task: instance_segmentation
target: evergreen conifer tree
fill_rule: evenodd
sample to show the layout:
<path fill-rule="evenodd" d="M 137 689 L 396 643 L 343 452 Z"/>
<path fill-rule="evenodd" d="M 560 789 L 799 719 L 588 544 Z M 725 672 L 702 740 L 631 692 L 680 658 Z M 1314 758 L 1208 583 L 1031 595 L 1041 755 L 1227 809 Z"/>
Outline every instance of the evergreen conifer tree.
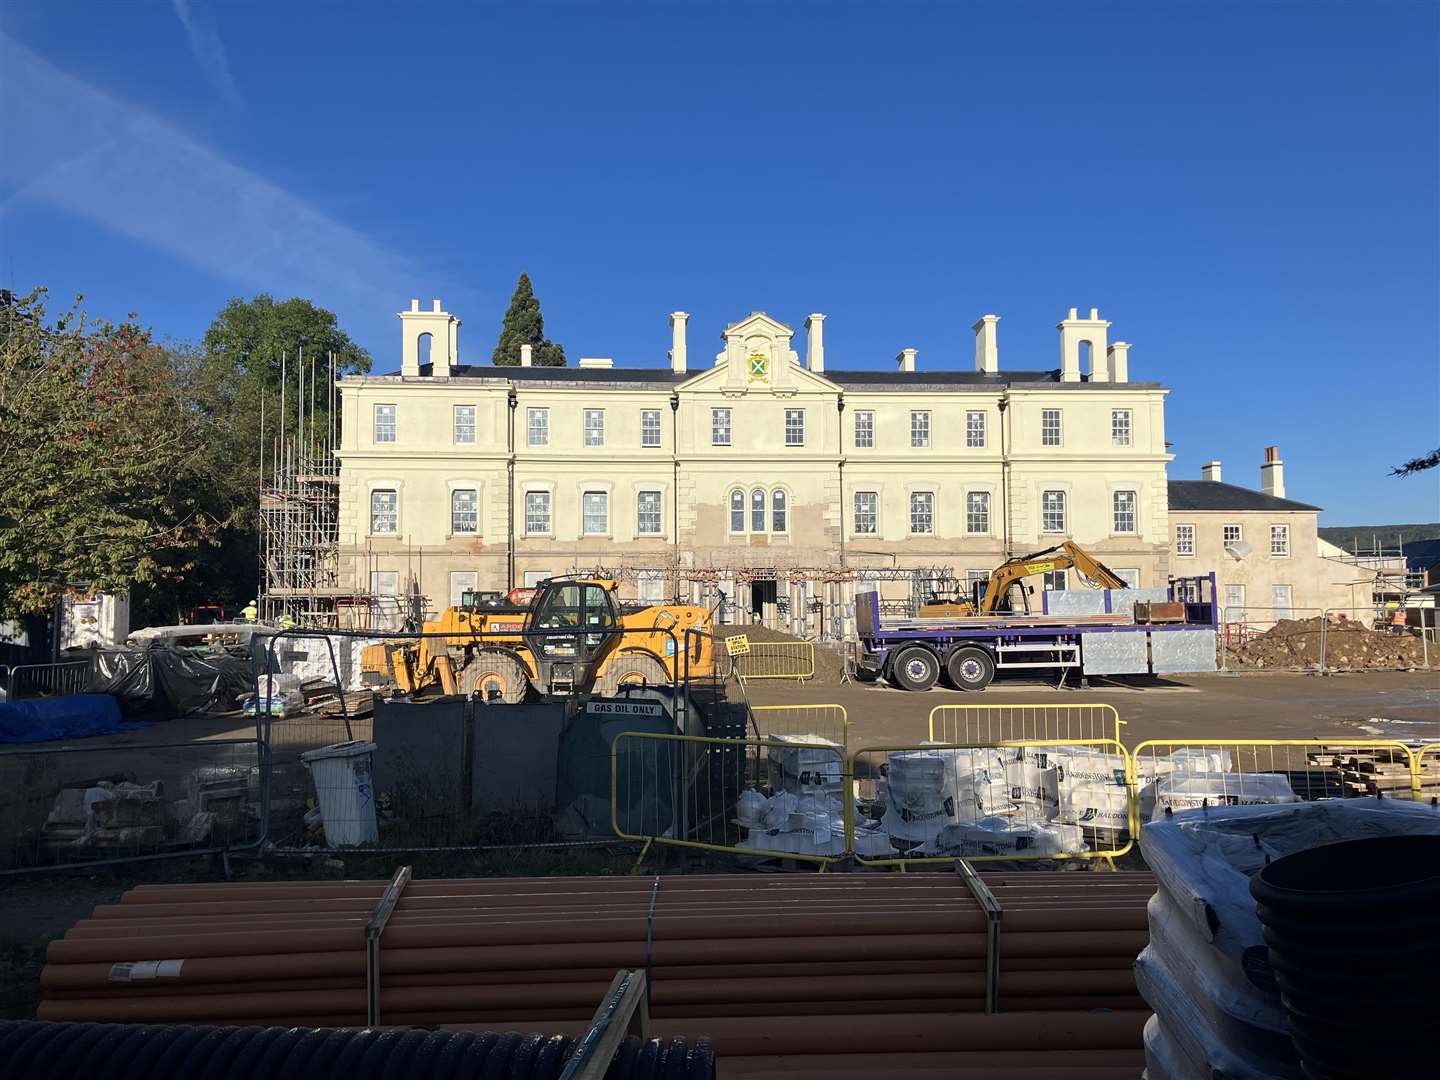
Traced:
<path fill-rule="evenodd" d="M 566 366 L 563 346 L 544 338 L 543 317 L 528 274 L 522 272 L 503 320 L 501 333 L 492 357 L 492 364 L 499 366 L 514 366 L 520 363 L 521 345 L 528 344 L 532 346 L 532 363 L 537 366 Z"/>

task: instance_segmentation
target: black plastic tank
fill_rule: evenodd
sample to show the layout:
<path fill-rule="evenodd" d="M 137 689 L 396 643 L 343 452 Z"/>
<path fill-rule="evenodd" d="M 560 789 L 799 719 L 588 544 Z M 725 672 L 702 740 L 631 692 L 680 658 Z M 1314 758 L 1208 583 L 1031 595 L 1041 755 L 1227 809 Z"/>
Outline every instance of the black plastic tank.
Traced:
<path fill-rule="evenodd" d="M 1369 838 L 1319 846 L 1283 857 L 1263 868 L 1250 882 L 1275 978 L 1290 1020 L 1291 1035 L 1306 1075 L 1316 1080 L 1389 1080 L 1436 1075 L 1435 1025 L 1440 1014 L 1440 834 Z"/>

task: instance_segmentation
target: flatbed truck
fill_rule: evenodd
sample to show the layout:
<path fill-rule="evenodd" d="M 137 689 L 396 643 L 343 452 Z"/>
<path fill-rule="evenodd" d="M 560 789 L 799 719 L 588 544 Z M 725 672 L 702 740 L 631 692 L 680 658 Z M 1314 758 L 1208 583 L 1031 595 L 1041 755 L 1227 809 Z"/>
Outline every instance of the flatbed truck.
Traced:
<path fill-rule="evenodd" d="M 896 687 L 911 691 L 926 691 L 942 680 L 959 690 L 978 691 L 989 685 L 998 672 L 1047 670 L 1058 673 L 1062 685 L 1068 675 L 1164 674 L 1215 670 L 1219 606 L 1216 602 L 1214 573 L 1169 579 L 1163 602 L 1155 590 L 1094 590 L 1087 603 L 1097 609 L 1091 614 L 1051 612 L 1050 593 L 1040 614 L 882 620 L 878 592 L 858 592 L 855 599 L 860 671 L 884 678 Z M 1137 599 L 1142 603 L 1164 602 L 1180 613 L 1174 622 L 1136 622 L 1134 610 Z"/>

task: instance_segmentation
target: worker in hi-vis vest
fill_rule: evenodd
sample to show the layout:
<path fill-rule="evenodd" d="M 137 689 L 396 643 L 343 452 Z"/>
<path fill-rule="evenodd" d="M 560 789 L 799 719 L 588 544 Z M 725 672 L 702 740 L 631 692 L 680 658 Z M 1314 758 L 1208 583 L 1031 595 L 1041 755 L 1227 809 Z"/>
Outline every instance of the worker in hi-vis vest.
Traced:
<path fill-rule="evenodd" d="M 253 622 L 257 621 L 258 615 L 258 601 L 253 600 L 243 608 L 241 613 L 243 621 Z"/>
<path fill-rule="evenodd" d="M 1390 620 L 1390 628 L 1393 635 L 1405 634 L 1407 627 L 1407 613 L 1404 604 L 1396 605 L 1396 609 L 1392 612 Z"/>

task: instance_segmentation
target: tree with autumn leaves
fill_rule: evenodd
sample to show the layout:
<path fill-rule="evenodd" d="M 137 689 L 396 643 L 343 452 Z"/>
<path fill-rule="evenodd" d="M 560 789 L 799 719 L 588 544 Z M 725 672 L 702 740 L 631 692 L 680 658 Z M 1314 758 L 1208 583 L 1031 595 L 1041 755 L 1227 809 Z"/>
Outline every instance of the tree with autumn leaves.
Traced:
<path fill-rule="evenodd" d="M 339 328 L 335 315 L 305 300 L 234 299 L 218 314 L 199 347 L 160 342 L 132 316 L 120 324 L 88 319 L 78 300 L 61 315 L 51 316 L 45 289 L 23 297 L 0 291 L 0 621 L 51 612 L 66 585 L 83 582 L 101 590 L 132 593 L 132 621 L 138 625 L 180 621 L 196 603 L 245 603 L 257 589 L 261 415 L 278 406 L 282 356 L 290 357 L 291 408 L 295 390 L 294 359 L 302 354 L 319 362 L 311 383 L 317 414 L 325 410 L 329 377 L 369 370 L 370 356 Z"/>
<path fill-rule="evenodd" d="M 218 463 L 211 449 L 217 418 L 199 407 L 195 393 L 200 368 L 194 356 L 161 347 L 148 330 L 129 320 L 118 324 L 88 319 L 78 301 L 59 317 L 50 316 L 43 288 L 23 297 L 0 290 L 0 619 L 50 612 L 67 584 L 79 582 L 116 592 L 156 585 L 192 571 L 199 553 L 225 523 L 226 511 L 212 498 Z"/>

